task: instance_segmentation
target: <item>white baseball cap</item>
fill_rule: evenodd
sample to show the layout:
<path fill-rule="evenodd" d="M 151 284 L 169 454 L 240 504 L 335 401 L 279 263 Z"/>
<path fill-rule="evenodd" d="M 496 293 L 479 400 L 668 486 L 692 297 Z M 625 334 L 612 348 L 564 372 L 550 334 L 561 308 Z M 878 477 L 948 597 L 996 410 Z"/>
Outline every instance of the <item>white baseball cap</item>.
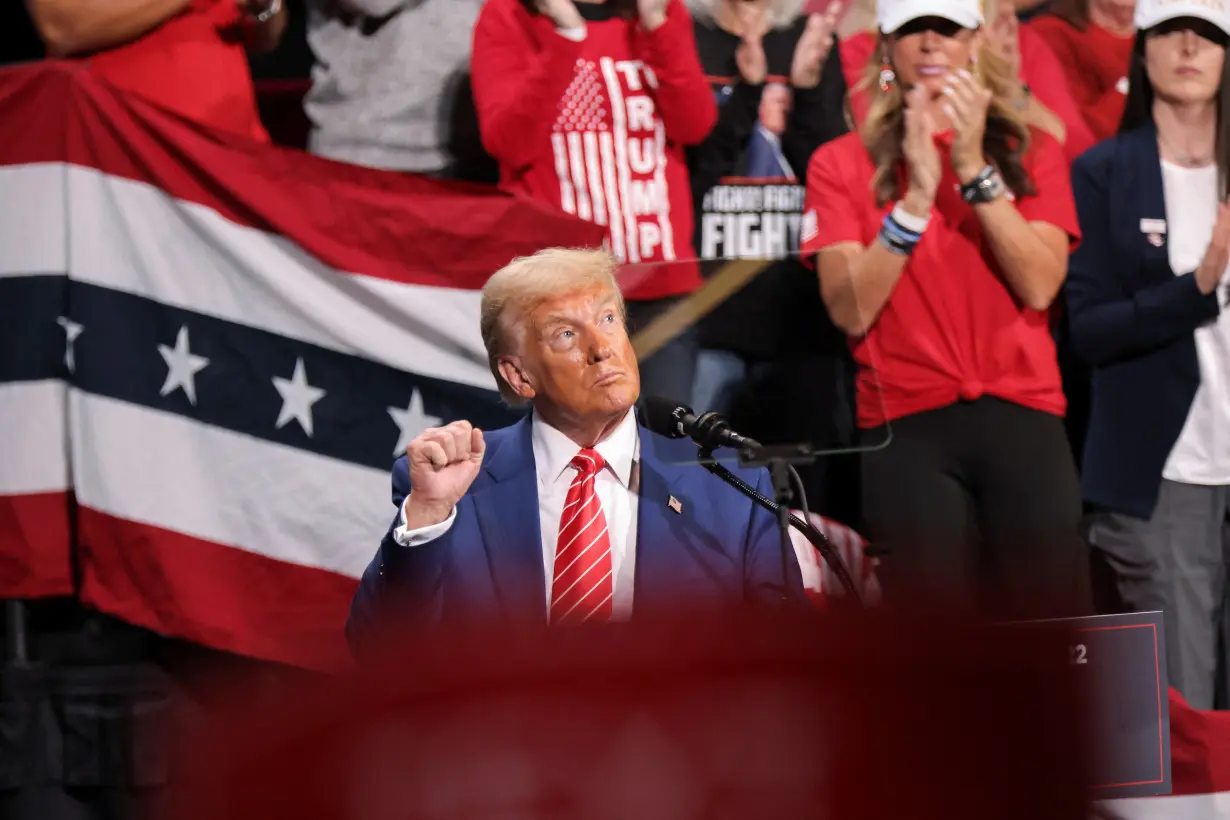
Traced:
<path fill-rule="evenodd" d="M 1135 13 L 1135 25 L 1138 30 L 1145 30 L 1170 20 L 1181 18 L 1198 18 L 1214 25 L 1230 36 L 1230 16 L 1227 12 L 1226 0 L 1138 0 Z"/>
<path fill-rule="evenodd" d="M 878 29 L 885 34 L 892 33 L 911 21 L 926 17 L 937 17 L 949 20 L 967 29 L 974 29 L 980 27 L 984 20 L 980 0 L 878 0 L 876 10 Z M 1186 2 L 1195 2 L 1195 0 L 1182 0 Z M 1212 0 L 1217 3 L 1224 0 Z"/>

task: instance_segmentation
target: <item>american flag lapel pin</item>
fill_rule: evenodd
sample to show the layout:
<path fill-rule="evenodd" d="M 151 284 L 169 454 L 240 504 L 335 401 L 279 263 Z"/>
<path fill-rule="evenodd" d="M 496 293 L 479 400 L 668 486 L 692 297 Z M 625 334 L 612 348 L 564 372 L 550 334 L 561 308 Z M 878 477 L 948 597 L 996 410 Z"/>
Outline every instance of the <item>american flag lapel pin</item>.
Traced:
<path fill-rule="evenodd" d="M 667 506 L 677 514 L 682 514 L 682 504 L 677 498 L 672 495 L 669 498 Z"/>

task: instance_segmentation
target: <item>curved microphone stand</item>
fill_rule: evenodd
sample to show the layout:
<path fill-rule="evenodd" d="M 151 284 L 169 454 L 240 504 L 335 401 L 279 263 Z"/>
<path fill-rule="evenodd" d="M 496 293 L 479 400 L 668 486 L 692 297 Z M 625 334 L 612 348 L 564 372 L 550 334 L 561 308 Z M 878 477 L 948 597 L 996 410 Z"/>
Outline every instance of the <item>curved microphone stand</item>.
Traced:
<path fill-rule="evenodd" d="M 712 458 L 713 448 L 700 447 L 698 460 L 706 469 L 776 516 L 781 533 L 783 562 L 788 561 L 793 549 L 789 539 L 788 527 L 792 525 L 804 535 L 833 570 L 844 589 L 861 608 L 864 602 L 844 562 L 833 548 L 827 537 L 810 523 L 789 512 L 785 503 L 768 498 Z M 776 486 L 780 488 L 784 482 L 788 491 L 789 479 L 786 473 L 787 463 L 784 459 L 769 458 L 769 466 Z"/>

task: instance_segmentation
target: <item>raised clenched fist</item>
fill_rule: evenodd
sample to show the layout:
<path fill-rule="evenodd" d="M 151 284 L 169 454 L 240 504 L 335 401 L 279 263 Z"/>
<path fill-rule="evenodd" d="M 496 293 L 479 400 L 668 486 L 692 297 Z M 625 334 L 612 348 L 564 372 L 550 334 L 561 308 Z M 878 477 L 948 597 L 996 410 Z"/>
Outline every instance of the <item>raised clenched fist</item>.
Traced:
<path fill-rule="evenodd" d="M 407 452 L 411 492 L 405 508 L 407 529 L 413 530 L 443 522 L 473 482 L 481 466 L 486 446 L 481 431 L 462 419 L 440 428 L 428 428 L 409 444 Z"/>

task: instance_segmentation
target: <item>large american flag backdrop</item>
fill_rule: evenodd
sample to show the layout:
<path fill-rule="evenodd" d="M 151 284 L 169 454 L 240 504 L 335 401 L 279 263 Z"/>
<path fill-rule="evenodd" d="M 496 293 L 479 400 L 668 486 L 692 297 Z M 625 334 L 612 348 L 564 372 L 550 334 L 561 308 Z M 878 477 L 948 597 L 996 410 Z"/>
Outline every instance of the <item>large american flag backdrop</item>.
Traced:
<path fill-rule="evenodd" d="M 511 419 L 497 398 L 477 328 L 479 289 L 489 274 L 516 256 L 552 245 L 597 245 L 602 229 L 492 190 L 357 168 L 208 133 L 108 87 L 84 69 L 46 63 L 0 74 L 0 202 L 0 598 L 76 595 L 88 605 L 142 626 L 228 651 L 315 668 L 328 668 L 345 658 L 341 627 L 357 580 L 391 518 L 389 467 L 422 428 L 461 417 L 495 427 Z"/>

